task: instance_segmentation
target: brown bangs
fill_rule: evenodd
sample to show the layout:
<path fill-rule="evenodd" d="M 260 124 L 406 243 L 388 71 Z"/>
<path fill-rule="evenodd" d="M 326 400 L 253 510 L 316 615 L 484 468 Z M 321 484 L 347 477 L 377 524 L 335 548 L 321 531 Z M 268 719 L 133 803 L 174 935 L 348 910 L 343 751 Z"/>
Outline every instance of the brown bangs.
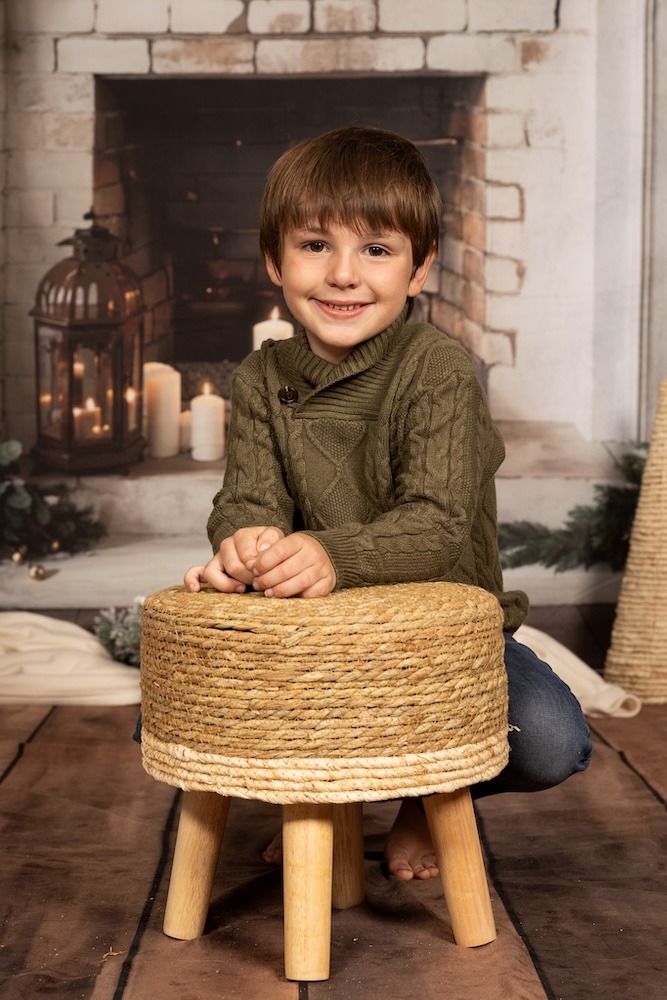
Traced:
<path fill-rule="evenodd" d="M 345 225 L 357 231 L 383 232 L 397 230 L 404 232 L 411 241 L 415 267 L 421 264 L 433 246 L 438 244 L 441 207 L 441 199 L 422 156 L 412 143 L 393 133 L 378 129 L 351 127 L 338 130 L 299 144 L 283 154 L 271 170 L 263 199 L 259 245 L 279 271 L 283 233 L 315 225 L 325 228 L 331 223 Z"/>

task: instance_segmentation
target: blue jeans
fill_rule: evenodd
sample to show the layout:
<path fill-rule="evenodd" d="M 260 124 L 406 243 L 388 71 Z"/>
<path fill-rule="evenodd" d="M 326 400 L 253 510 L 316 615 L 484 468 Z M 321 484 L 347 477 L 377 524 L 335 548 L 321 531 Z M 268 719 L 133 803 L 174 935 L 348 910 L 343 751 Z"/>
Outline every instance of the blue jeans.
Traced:
<path fill-rule="evenodd" d="M 587 769 L 592 751 L 588 728 L 579 703 L 565 683 L 531 650 L 505 633 L 505 663 L 508 677 L 510 758 L 507 767 L 494 778 L 471 787 L 474 798 L 501 792 L 522 792 L 543 790 L 558 784 L 574 773 Z"/>

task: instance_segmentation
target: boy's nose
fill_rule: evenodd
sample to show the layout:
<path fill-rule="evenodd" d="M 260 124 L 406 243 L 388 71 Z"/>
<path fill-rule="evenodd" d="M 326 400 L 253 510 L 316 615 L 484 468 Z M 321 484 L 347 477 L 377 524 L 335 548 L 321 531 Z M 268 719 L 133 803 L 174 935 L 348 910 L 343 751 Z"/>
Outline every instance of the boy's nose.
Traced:
<path fill-rule="evenodd" d="M 355 287 L 359 282 L 357 270 L 355 264 L 353 254 L 342 252 L 332 254 L 329 270 L 327 277 L 328 281 L 332 286 L 341 287 Z"/>

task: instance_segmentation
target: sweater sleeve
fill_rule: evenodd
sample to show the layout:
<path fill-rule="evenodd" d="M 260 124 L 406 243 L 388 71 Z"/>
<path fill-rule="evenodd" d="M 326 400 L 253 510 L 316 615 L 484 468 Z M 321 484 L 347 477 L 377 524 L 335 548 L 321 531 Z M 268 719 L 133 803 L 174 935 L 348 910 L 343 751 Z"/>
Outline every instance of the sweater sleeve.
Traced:
<path fill-rule="evenodd" d="M 502 444 L 489 418 L 483 392 L 475 374 L 457 372 L 425 378 L 413 396 L 399 428 L 394 477 L 395 502 L 392 508 L 369 523 L 348 523 L 335 528 L 310 532 L 326 549 L 337 573 L 337 588 L 423 580 L 468 580 L 475 577 L 481 539 L 488 538 L 490 567 L 498 564 L 495 536 L 495 491 L 493 476 L 503 456 Z M 501 586 L 501 579 L 491 570 L 490 590 Z"/>
<path fill-rule="evenodd" d="M 233 400 L 227 463 L 223 486 L 214 498 L 212 511 L 208 521 L 207 529 L 214 553 L 218 550 L 221 541 L 240 528 L 259 525 L 278 526 L 286 535 L 293 530 L 294 504 L 288 493 L 273 434 L 268 404 L 264 394 L 243 369 L 239 367 L 234 377 L 232 393 Z"/>

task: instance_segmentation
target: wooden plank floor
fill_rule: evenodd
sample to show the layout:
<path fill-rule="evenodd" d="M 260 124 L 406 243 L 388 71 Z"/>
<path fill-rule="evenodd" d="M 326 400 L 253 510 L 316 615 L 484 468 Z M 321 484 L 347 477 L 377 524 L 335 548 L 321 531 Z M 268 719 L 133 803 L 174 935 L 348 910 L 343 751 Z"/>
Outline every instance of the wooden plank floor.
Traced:
<path fill-rule="evenodd" d="M 140 767 L 138 747 L 130 740 L 135 714 L 134 708 L 12 707 L 0 707 L 0 916 L 0 995 L 7 1000 L 30 1000 L 41 995 L 86 1000 L 325 1000 L 412 1000 L 541 1000 L 662 1000 L 667 988 L 665 907 L 664 903 L 667 706 L 645 707 L 635 720 L 594 720 L 595 755 L 590 769 L 556 789 L 534 795 L 505 795 L 478 802 L 479 820 L 492 883 L 492 898 L 499 934 L 493 944 L 472 951 L 455 946 L 437 883 L 402 883 L 386 878 L 379 860 L 384 834 L 397 807 L 390 803 L 365 807 L 367 900 L 361 906 L 333 915 L 331 980 L 317 984 L 288 983 L 283 979 L 280 872 L 263 864 L 258 853 L 278 825 L 278 807 L 236 801 L 232 807 L 205 935 L 195 942 L 177 942 L 163 936 L 161 926 L 179 799 L 177 791 L 148 779 Z M 597 667 L 602 663 L 611 620 L 608 608 L 535 608 L 529 622 L 556 636 Z M 89 612 L 77 620 L 88 625 Z"/>

